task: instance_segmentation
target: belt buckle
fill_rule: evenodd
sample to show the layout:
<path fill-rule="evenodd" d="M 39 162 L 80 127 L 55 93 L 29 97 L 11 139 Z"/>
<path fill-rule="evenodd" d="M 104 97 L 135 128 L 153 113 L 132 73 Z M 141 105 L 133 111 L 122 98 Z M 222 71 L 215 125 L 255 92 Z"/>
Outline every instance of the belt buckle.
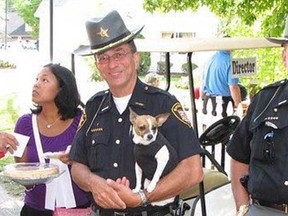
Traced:
<path fill-rule="evenodd" d="M 126 216 L 127 214 L 123 212 L 114 212 L 114 216 Z"/>

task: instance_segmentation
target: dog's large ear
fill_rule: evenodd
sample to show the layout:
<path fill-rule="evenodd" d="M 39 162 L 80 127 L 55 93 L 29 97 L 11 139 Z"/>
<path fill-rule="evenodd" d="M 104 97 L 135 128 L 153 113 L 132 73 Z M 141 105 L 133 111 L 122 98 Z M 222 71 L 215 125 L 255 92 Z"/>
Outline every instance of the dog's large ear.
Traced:
<path fill-rule="evenodd" d="M 157 121 L 158 125 L 158 127 L 162 126 L 163 123 L 167 120 L 170 115 L 170 113 L 162 113 L 164 114 L 160 114 L 155 117 Z"/>
<path fill-rule="evenodd" d="M 129 107 L 130 117 L 130 121 L 133 125 L 135 121 L 135 120 L 137 116 L 137 114 L 130 108 L 132 107 Z"/>

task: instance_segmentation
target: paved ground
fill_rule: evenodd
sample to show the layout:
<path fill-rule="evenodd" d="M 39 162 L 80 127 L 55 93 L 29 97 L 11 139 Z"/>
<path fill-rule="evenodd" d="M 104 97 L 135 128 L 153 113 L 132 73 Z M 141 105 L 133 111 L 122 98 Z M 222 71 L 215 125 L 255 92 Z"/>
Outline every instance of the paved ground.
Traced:
<path fill-rule="evenodd" d="M 23 202 L 18 198 L 16 198 L 8 194 L 6 190 L 0 185 L 0 216 L 16 216 L 20 215 L 20 211 L 23 205 Z"/>

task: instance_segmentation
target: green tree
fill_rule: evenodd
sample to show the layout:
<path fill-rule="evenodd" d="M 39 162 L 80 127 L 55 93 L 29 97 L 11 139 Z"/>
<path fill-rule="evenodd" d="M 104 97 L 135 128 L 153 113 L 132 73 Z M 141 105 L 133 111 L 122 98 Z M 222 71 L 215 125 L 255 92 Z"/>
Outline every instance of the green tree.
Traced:
<path fill-rule="evenodd" d="M 219 17 L 221 21 L 220 28 L 226 31 L 231 37 L 235 37 L 239 36 L 244 37 L 282 37 L 283 35 L 286 17 L 288 14 L 288 7 L 287 0 L 262 0 L 258 1 L 244 0 L 193 0 L 144 0 L 144 10 L 151 12 L 156 11 L 166 13 L 170 11 L 182 11 L 186 10 L 197 11 L 200 7 L 204 6 L 208 7 L 211 11 Z M 248 88 L 248 92 L 252 94 L 252 95 L 265 85 L 280 79 L 287 77 L 285 70 L 282 65 L 281 60 L 281 50 L 271 48 L 269 49 L 264 49 L 242 50 L 233 51 L 233 57 L 242 57 L 240 58 L 255 56 L 257 59 L 257 70 L 258 72 L 256 76 L 241 78 L 241 82 Z M 261 27 L 256 28 L 257 24 Z"/>
<path fill-rule="evenodd" d="M 16 9 L 18 12 L 19 16 L 21 16 L 26 24 L 28 24 L 32 29 L 32 34 L 34 38 L 38 38 L 39 32 L 39 20 L 37 17 L 33 16 L 42 0 L 14 0 L 14 5 Z"/>
<path fill-rule="evenodd" d="M 141 58 L 140 63 L 138 69 L 138 75 L 144 75 L 148 73 L 146 72 L 148 72 L 151 65 L 151 53 L 149 52 L 141 52 L 140 54 Z M 135 37 L 138 39 L 144 39 L 144 36 L 141 34 L 140 34 Z"/>
<path fill-rule="evenodd" d="M 281 49 L 269 48 L 263 49 L 256 49 L 238 50 L 232 51 L 233 58 L 256 57 L 257 61 L 256 62 L 257 71 L 257 75 L 240 78 L 242 83 L 248 90 L 250 96 L 252 96 L 260 89 L 265 86 L 278 80 L 283 79 L 287 77 L 287 73 L 282 64 L 281 53 Z M 246 26 L 239 23 L 238 25 L 233 25 L 233 27 L 230 27 L 230 31 L 235 34 L 244 36 L 249 37 L 260 37 L 262 32 L 253 31 L 253 27 Z"/>
<path fill-rule="evenodd" d="M 199 7 L 203 6 L 207 6 L 213 13 L 226 20 L 228 26 L 235 17 L 240 18 L 241 22 L 246 25 L 250 26 L 256 22 L 260 18 L 264 18 L 261 23 L 262 30 L 265 36 L 282 36 L 285 23 L 285 18 L 287 15 L 288 7 L 287 0 L 219 0 L 153 0 L 144 0 L 144 9 L 149 12 L 158 11 L 165 13 L 172 11 L 180 11 L 189 10 L 196 11 Z"/>

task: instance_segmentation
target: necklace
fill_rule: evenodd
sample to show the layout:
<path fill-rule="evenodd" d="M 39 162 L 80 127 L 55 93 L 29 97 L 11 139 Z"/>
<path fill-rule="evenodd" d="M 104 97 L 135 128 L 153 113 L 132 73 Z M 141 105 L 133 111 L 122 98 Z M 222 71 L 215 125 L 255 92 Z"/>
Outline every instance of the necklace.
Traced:
<path fill-rule="evenodd" d="M 54 122 L 50 123 L 49 124 L 47 120 L 46 119 L 46 118 L 44 114 L 42 114 L 46 123 L 46 128 L 49 129 L 53 126 L 55 125 L 55 123 L 59 120 L 61 116 L 58 117 Z"/>

